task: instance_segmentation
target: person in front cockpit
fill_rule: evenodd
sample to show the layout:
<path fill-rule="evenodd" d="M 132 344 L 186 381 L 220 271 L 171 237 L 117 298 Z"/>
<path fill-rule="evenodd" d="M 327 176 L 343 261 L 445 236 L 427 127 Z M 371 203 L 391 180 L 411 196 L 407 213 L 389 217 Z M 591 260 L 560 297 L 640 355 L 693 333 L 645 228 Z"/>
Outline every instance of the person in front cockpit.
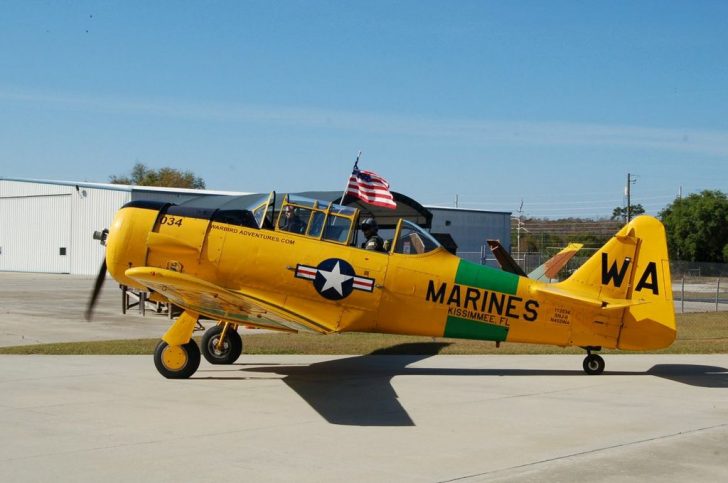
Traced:
<path fill-rule="evenodd" d="M 300 234 L 305 232 L 305 225 L 303 221 L 299 218 L 293 206 L 287 205 L 284 209 L 284 215 L 280 223 L 279 228 L 282 230 Z"/>

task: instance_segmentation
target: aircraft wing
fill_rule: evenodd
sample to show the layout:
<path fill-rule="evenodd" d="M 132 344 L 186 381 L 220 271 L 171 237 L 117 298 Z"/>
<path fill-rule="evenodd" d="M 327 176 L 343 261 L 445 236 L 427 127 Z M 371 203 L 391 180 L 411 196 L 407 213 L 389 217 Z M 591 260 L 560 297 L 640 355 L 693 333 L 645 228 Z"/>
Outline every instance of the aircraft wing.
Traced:
<path fill-rule="evenodd" d="M 546 281 L 548 282 L 556 278 L 558 273 L 584 245 L 580 243 L 570 243 L 569 245 L 551 258 L 528 274 L 528 277 L 535 280 Z"/>
<path fill-rule="evenodd" d="M 165 296 L 170 302 L 183 308 L 216 319 L 225 320 L 230 322 L 292 332 L 300 331 L 331 332 L 330 328 L 324 323 L 303 315 L 297 314 L 258 296 L 238 291 L 232 291 L 198 278 L 174 271 L 151 267 L 140 267 L 127 270 L 124 275 Z"/>

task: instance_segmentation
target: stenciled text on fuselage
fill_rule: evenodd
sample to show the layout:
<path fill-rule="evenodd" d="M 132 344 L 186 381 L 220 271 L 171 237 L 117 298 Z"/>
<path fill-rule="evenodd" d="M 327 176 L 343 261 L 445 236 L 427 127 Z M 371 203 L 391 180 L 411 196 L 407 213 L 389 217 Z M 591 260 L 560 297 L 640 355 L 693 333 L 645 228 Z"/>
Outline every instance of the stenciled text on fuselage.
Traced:
<path fill-rule="evenodd" d="M 533 321 L 537 319 L 539 305 L 538 301 L 531 299 L 525 300 L 521 297 L 455 284 L 448 286 L 447 282 L 442 282 L 436 287 L 434 280 L 429 280 L 425 300 L 448 305 L 448 315 L 502 325 L 508 325 L 508 319 L 522 319 L 528 321 Z"/>

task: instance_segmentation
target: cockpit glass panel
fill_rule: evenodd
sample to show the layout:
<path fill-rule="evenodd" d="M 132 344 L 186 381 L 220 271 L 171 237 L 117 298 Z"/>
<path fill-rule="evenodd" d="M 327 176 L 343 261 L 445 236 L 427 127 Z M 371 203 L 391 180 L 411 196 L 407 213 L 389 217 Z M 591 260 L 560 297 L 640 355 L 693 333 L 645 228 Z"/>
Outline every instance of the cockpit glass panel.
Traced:
<path fill-rule="evenodd" d="M 359 211 L 355 208 L 342 206 L 294 195 L 288 195 L 284 200 L 278 220 L 277 229 L 294 233 L 303 234 L 312 238 L 322 239 L 333 242 L 343 244 L 349 243 L 351 236 L 352 227 Z"/>
<path fill-rule="evenodd" d="M 293 195 L 288 195 L 288 203 L 303 207 L 314 208 L 318 203 L 317 201 L 312 199 Z"/>
<path fill-rule="evenodd" d="M 324 239 L 334 241 L 341 243 L 345 243 L 349 237 L 349 233 L 352 222 L 351 218 L 346 218 L 341 216 L 329 215 L 323 237 Z"/>
<path fill-rule="evenodd" d="M 394 252 L 402 254 L 420 254 L 429 252 L 436 249 L 441 246 L 430 234 L 415 224 L 402 219 L 399 235 L 396 241 Z"/>
<path fill-rule="evenodd" d="M 320 237 L 322 230 L 324 226 L 325 212 L 321 211 L 314 211 L 312 215 L 311 220 L 309 227 L 308 235 L 316 238 Z"/>
<path fill-rule="evenodd" d="M 253 210 L 253 214 L 257 224 L 259 227 L 262 226 L 263 217 L 265 216 L 267 206 L 267 202 L 257 207 Z"/>
<path fill-rule="evenodd" d="M 333 214 L 349 217 L 353 217 L 356 212 L 356 209 L 349 207 L 338 205 L 332 204 L 331 207 L 330 212 Z"/>

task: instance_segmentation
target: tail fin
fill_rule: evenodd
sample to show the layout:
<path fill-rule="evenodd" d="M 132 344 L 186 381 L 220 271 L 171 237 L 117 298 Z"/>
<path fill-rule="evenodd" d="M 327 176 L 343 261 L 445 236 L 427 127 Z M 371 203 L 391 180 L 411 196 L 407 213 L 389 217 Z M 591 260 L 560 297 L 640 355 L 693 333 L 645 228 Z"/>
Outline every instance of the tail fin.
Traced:
<path fill-rule="evenodd" d="M 635 350 L 654 349 L 669 346 L 675 338 L 675 320 L 670 271 L 664 227 L 656 218 L 641 215 L 624 227 L 569 278 L 557 285 L 565 291 L 577 294 L 585 298 L 600 300 L 603 308 L 609 308 L 610 304 L 625 308 L 618 344 L 618 348 Z"/>

